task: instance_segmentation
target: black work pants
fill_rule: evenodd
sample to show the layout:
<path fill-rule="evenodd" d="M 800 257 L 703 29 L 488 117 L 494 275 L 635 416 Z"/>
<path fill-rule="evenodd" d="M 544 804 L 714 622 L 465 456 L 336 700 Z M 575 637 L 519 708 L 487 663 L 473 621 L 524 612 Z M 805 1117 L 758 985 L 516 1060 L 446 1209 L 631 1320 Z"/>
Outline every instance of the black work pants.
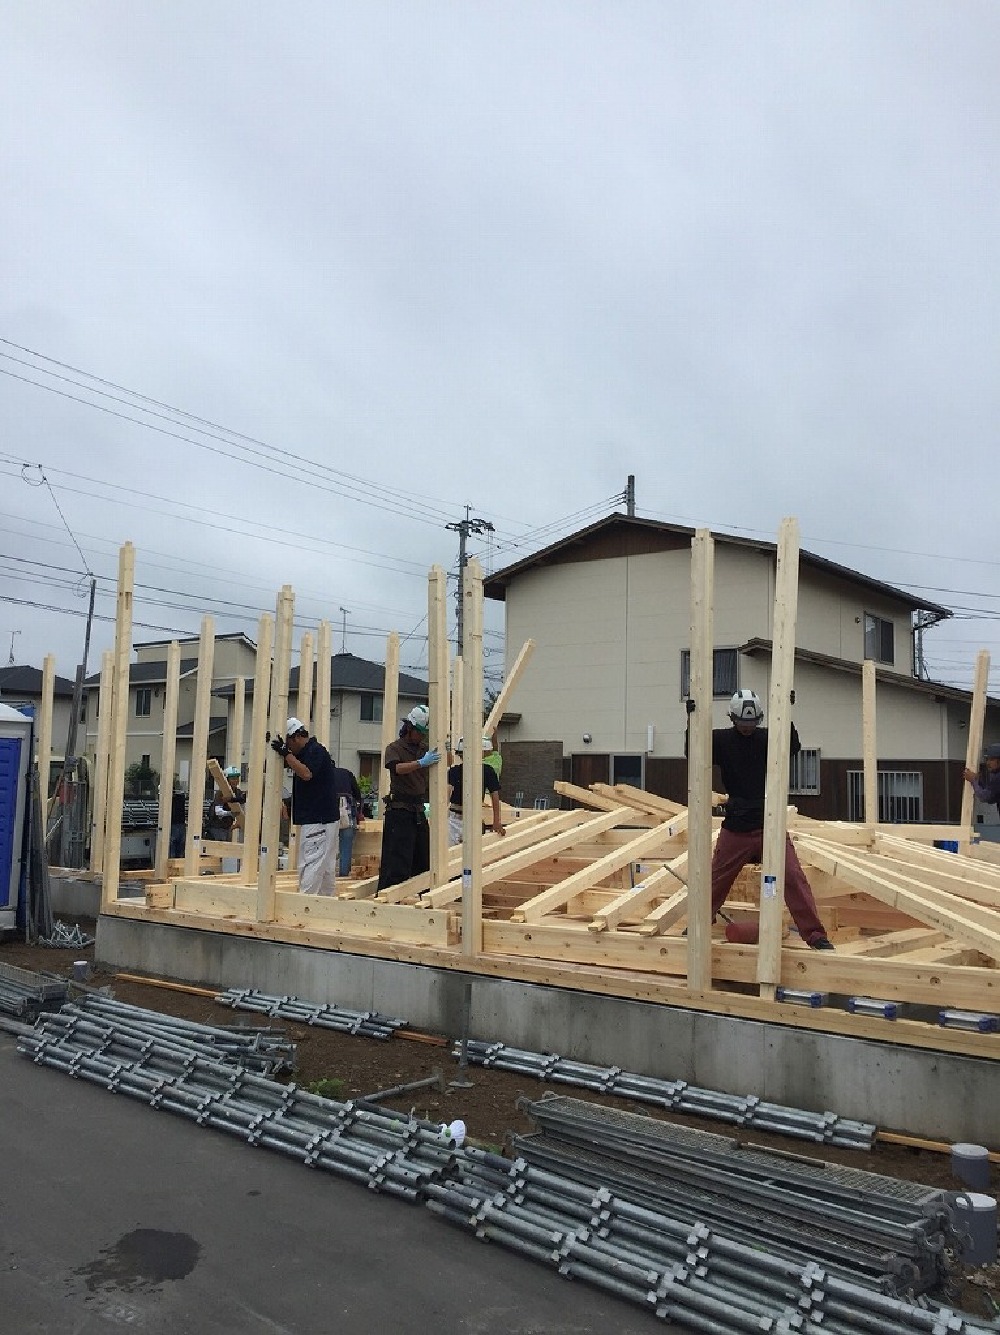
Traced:
<path fill-rule="evenodd" d="M 424 811 L 390 805 L 384 816 L 378 889 L 388 888 L 429 870 L 430 863 L 429 827 Z"/>

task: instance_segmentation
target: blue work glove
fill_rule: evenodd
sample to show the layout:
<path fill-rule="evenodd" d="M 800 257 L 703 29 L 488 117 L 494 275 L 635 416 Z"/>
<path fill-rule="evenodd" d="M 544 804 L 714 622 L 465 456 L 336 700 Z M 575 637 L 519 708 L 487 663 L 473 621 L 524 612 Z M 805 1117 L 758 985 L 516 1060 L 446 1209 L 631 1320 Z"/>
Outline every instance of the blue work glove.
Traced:
<path fill-rule="evenodd" d="M 430 750 L 420 757 L 418 763 L 421 768 L 427 768 L 439 762 L 441 758 L 441 753 L 437 750 Z"/>

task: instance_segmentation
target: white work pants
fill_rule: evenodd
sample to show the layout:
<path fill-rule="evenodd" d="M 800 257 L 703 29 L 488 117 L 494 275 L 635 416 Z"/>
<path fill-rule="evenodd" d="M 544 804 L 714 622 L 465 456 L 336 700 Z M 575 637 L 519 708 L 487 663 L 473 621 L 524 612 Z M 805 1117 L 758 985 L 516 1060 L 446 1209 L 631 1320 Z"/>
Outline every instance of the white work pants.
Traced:
<path fill-rule="evenodd" d="M 454 812 L 449 811 L 448 816 L 448 829 L 449 845 L 457 845 L 463 843 L 463 830 L 462 815 Z"/>
<path fill-rule="evenodd" d="M 335 881 L 339 844 L 339 822 L 321 824 L 304 824 L 298 827 L 298 861 L 299 889 L 303 894 L 335 895 Z"/>

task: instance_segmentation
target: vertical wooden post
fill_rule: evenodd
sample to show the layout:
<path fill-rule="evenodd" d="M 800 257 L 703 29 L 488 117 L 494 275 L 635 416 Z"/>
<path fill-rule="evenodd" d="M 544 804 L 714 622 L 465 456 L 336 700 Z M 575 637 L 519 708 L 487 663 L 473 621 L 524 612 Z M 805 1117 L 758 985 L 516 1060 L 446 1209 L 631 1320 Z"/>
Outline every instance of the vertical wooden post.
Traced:
<path fill-rule="evenodd" d="M 300 645 L 300 667 L 296 705 L 296 715 L 311 732 L 314 660 L 313 643 L 313 634 L 307 631 L 302 634 Z"/>
<path fill-rule="evenodd" d="M 212 683 L 214 664 L 214 620 L 206 615 L 202 620 L 199 645 L 196 693 L 188 792 L 184 874 L 187 879 L 199 876 L 203 822 L 203 807 L 205 794 Z"/>
<path fill-rule="evenodd" d="M 129 667 L 131 654 L 135 561 L 134 545 L 127 541 L 120 550 L 118 579 L 113 677 L 113 696 L 105 819 L 106 827 L 102 876 L 102 911 L 107 910 L 117 900 L 120 877 L 122 814 L 129 700 Z"/>
<path fill-rule="evenodd" d="M 687 975 L 689 988 L 702 992 L 712 987 L 711 950 L 712 768 L 712 717 L 714 654 L 714 541 L 709 529 L 698 529 L 692 541 L 691 566 L 690 697 L 695 707 L 688 719 L 688 898 Z"/>
<path fill-rule="evenodd" d="M 47 831 L 47 823 L 49 808 L 49 782 L 51 763 L 54 697 L 55 667 L 55 655 L 47 654 L 43 661 L 40 708 L 36 740 L 37 746 L 37 763 L 39 778 L 39 789 L 42 806 L 42 823 L 43 839 Z"/>
<path fill-rule="evenodd" d="M 453 749 L 463 731 L 464 685 L 465 670 L 463 657 L 459 654 L 455 657 L 452 668 L 451 712 L 450 719 L 450 744 Z"/>
<path fill-rule="evenodd" d="M 784 905 L 785 862 L 791 721 L 798 587 L 799 531 L 797 519 L 787 518 L 782 521 L 777 548 L 771 675 L 767 723 L 768 735 L 768 752 L 764 826 L 757 979 L 762 997 L 773 1000 L 775 988 L 780 980 L 781 946 Z"/>
<path fill-rule="evenodd" d="M 247 885 L 257 885 L 266 754 L 267 748 L 266 735 L 268 724 L 274 631 L 273 617 L 265 613 L 260 618 L 257 641 L 247 786 L 247 801 L 245 810 L 244 853 L 240 868 L 240 881 Z"/>
<path fill-rule="evenodd" d="M 97 873 L 103 866 L 110 744 L 113 716 L 114 653 L 110 650 L 103 651 L 98 699 L 98 720 L 94 774 L 94 785 L 91 798 L 90 873 Z"/>
<path fill-rule="evenodd" d="M 986 697 L 990 665 L 990 653 L 983 648 L 977 655 L 967 741 L 966 768 L 978 772 L 981 757 L 986 705 Z M 962 804 L 960 818 L 959 852 L 967 855 L 971 842 L 975 795 L 969 783 L 963 783 Z"/>
<path fill-rule="evenodd" d="M 463 573 L 463 658 L 465 673 L 463 723 L 464 750 L 463 761 L 463 851 L 462 946 L 464 956 L 471 957 L 481 954 L 483 945 L 482 900 L 482 815 L 483 785 L 481 740 L 483 725 L 483 580 L 481 567 L 477 558 L 470 558 Z"/>
<path fill-rule="evenodd" d="M 398 633 L 394 631 L 387 638 L 383 693 L 383 712 L 378 790 L 380 816 L 384 815 L 384 804 L 389 792 L 390 776 L 384 765 L 385 750 L 396 739 L 398 727 L 397 715 L 400 642 Z"/>
<path fill-rule="evenodd" d="M 245 697 L 246 685 L 244 677 L 238 676 L 234 684 L 234 695 L 231 727 L 227 732 L 227 766 L 242 768 L 244 737 Z"/>
<path fill-rule="evenodd" d="M 317 635 L 316 702 L 314 728 L 315 736 L 328 751 L 330 746 L 332 669 L 332 640 L 330 623 L 324 620 L 319 623 Z M 339 755 L 334 758 L 336 763 L 340 764 Z"/>
<path fill-rule="evenodd" d="M 446 573 L 440 565 L 434 565 L 428 574 L 428 623 L 429 747 L 440 752 L 443 760 L 429 770 L 430 832 L 430 871 L 432 887 L 441 886 L 448 878 L 448 794 L 446 752 L 448 739 L 449 719 L 447 604 Z"/>
<path fill-rule="evenodd" d="M 865 824 L 872 828 L 878 824 L 878 802 L 876 724 L 876 674 L 874 660 L 867 659 L 862 664 L 862 750 Z"/>
<path fill-rule="evenodd" d="M 268 745 L 265 755 L 263 807 L 257 885 L 257 919 L 264 923 L 275 919 L 275 895 L 282 792 L 285 768 L 282 758 Z M 291 585 L 284 585 L 278 597 L 276 612 L 276 639 L 271 682 L 269 718 L 271 735 L 284 738 L 288 714 L 289 676 L 292 653 L 294 606 L 294 594 Z"/>
<path fill-rule="evenodd" d="M 313 671 L 314 662 L 313 651 L 313 637 L 311 632 L 307 631 L 302 634 L 300 645 L 300 667 L 295 712 L 307 729 L 311 731 Z M 288 854 L 288 865 L 296 868 L 298 861 L 298 843 L 299 833 L 297 824 L 289 827 Z"/>
<path fill-rule="evenodd" d="M 155 863 L 155 877 L 161 881 L 166 878 L 171 824 L 179 692 L 180 656 L 180 643 L 175 640 L 170 643 L 167 651 L 162 746 L 161 750 L 158 824 Z"/>

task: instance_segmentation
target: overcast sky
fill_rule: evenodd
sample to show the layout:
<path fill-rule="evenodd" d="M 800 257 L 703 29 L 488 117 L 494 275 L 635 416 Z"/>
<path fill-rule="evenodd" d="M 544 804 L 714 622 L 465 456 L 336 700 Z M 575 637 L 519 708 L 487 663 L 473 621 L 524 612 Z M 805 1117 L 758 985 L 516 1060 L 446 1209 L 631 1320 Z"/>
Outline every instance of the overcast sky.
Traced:
<path fill-rule="evenodd" d="M 496 529 L 471 547 L 494 570 L 611 511 L 633 472 L 640 515 L 773 540 L 784 515 L 798 517 L 803 547 L 957 610 L 955 619 L 926 637 L 930 676 L 969 687 L 978 648 L 992 650 L 991 693 L 1000 694 L 1000 548 L 996 542 L 1000 405 L 1000 5 L 977 3 L 631 0 L 432 1 L 8 0 L 0 8 L 0 423 L 0 660 L 39 665 L 48 650 L 69 677 L 82 649 L 86 569 L 100 576 L 97 616 L 113 619 L 118 545 L 137 544 L 136 640 L 197 631 L 202 613 L 250 636 L 282 583 L 294 585 L 301 628 L 328 617 L 350 651 L 381 660 L 388 629 L 404 634 L 403 665 L 424 669 L 427 567 L 457 563 L 456 523 L 470 510 Z M 502 667 L 501 609 L 489 613 L 488 665 Z M 91 671 L 114 633 L 105 619 L 95 624 Z"/>

